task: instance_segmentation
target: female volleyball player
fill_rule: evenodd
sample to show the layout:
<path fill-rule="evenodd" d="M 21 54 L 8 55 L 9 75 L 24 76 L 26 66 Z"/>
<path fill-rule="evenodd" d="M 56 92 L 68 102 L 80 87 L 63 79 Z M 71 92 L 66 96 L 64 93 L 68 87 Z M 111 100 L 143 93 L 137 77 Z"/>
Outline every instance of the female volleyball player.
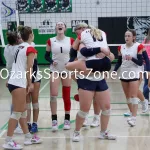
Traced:
<path fill-rule="evenodd" d="M 99 106 L 99 111 L 101 108 L 102 112 L 101 117 L 100 116 L 101 122 L 101 130 L 99 138 L 102 139 L 107 139 L 112 140 L 116 139 L 116 137 L 112 135 L 109 134 L 107 130 L 107 126 L 109 121 L 110 111 L 110 98 L 107 84 L 104 78 L 102 77 L 97 78 L 91 75 L 92 76 L 88 77 L 83 78 L 84 77 L 79 74 L 77 80 L 77 82 L 79 90 L 79 97 L 80 109 L 76 117 L 76 127 L 73 136 L 72 140 L 75 142 L 81 141 L 80 140 L 80 130 L 86 117 L 87 117 L 93 98 L 95 102 L 96 101 Z M 68 62 L 66 66 L 67 69 L 72 71 L 76 69 L 82 71 L 76 64 L 77 61 L 73 62 Z M 80 44 L 79 50 L 81 51 L 82 47 L 83 48 L 89 51 L 88 54 L 88 56 L 92 56 L 98 54 L 97 52 L 83 47 L 85 47 L 85 45 L 84 44 Z M 97 43 L 100 48 L 103 44 L 101 41 L 97 41 Z M 103 62 L 104 67 L 105 66 L 105 62 Z M 99 53 L 101 52 L 99 47 Z M 86 39 L 87 37 L 85 36 L 84 38 Z M 85 57 L 87 56 L 85 55 L 84 55 Z M 83 68 L 82 68 L 83 70 L 85 69 Z"/>
<path fill-rule="evenodd" d="M 22 44 L 22 41 L 18 35 L 17 32 L 8 32 L 7 35 L 7 39 L 8 43 L 5 48 L 4 51 L 4 55 L 6 62 L 6 67 L 8 71 L 9 74 L 8 79 L 9 79 L 11 73 L 12 65 L 14 61 L 14 57 L 18 46 L 21 42 Z M 23 133 L 22 130 L 18 124 L 14 132 L 15 133 L 19 134 Z M 11 113 L 12 115 L 13 108 L 12 104 L 11 107 Z M 8 82 L 7 80 L 6 87 L 8 87 Z"/>
<path fill-rule="evenodd" d="M 138 97 L 140 100 L 140 102 L 142 106 L 142 112 L 144 113 L 148 111 L 148 103 L 147 99 L 145 99 L 141 91 L 139 89 L 138 92 Z M 145 66 L 146 66 L 145 68 L 147 72 L 148 73 L 150 69 L 149 67 L 150 65 L 149 66 L 149 61 L 147 53 L 144 48 L 142 51 L 142 57 L 144 62 L 145 62 Z M 138 66 L 139 70 L 140 77 L 139 82 L 139 88 L 140 86 L 140 85 L 142 81 L 143 77 L 143 73 L 141 72 L 144 72 L 144 66 L 143 66 L 144 64 L 142 66 Z M 128 105 L 130 112 L 124 113 L 124 116 L 132 116 L 132 104 L 129 103 Z M 114 69 L 114 71 L 117 71 L 121 65 L 121 60 L 118 59 L 118 61 Z M 133 39 L 134 43 L 140 44 L 135 41 L 136 39 L 136 33 L 135 31 L 131 31 L 133 32 Z"/>
<path fill-rule="evenodd" d="M 56 131 L 58 130 L 57 113 L 57 99 L 60 82 L 62 82 L 62 96 L 64 103 L 65 114 L 64 123 L 64 129 L 66 130 L 70 129 L 70 115 L 71 103 L 70 98 L 71 80 L 68 74 L 69 72 L 65 69 L 65 65 L 69 60 L 69 55 L 70 49 L 74 41 L 74 39 L 65 36 L 66 25 L 62 22 L 58 22 L 56 25 L 56 30 L 57 36 L 53 38 L 50 38 L 47 42 L 47 46 L 46 50 L 45 59 L 50 62 L 50 70 L 51 74 L 50 83 L 50 104 L 52 115 L 52 131 Z M 52 53 L 52 58 L 50 58 L 50 54 Z"/>
<path fill-rule="evenodd" d="M 75 31 L 78 36 L 73 45 L 73 48 L 75 49 L 71 49 L 71 57 L 70 61 L 74 61 L 77 56 L 77 52 L 76 48 L 77 50 L 81 41 L 82 42 L 84 43 L 86 47 L 83 47 L 80 51 L 78 55 L 79 60 L 72 63 L 70 63 L 67 65 L 66 66 L 67 69 L 78 69 L 83 70 L 85 71 L 87 66 L 89 66 L 88 68 L 94 69 L 92 70 L 95 71 L 109 71 L 111 66 L 111 62 L 114 58 L 114 56 L 110 51 L 108 48 L 107 44 L 106 35 L 102 30 L 96 29 L 96 28 L 92 26 L 88 26 L 88 25 L 84 23 L 80 23 L 82 24 L 78 24 L 75 28 Z M 93 121 L 91 124 L 92 127 L 96 127 L 99 126 L 99 117 L 100 109 L 95 100 L 94 99 L 93 103 L 95 115 L 94 116 Z M 87 116 L 84 121 L 83 126 L 87 126 L 89 125 L 88 120 L 88 116 Z M 109 53 L 108 57 L 105 57 L 105 54 L 99 52 L 104 49 L 104 53 Z M 90 56 L 90 53 L 93 53 L 94 51 L 98 53 L 96 56 Z M 79 100 L 78 94 L 74 96 L 75 100 Z M 84 56 L 82 56 L 80 52 L 84 52 L 83 53 Z M 85 59 L 86 61 L 86 67 L 85 64 Z M 101 45 L 101 50 L 100 47 L 100 43 Z M 78 39 L 79 37 L 80 39 L 80 40 Z M 98 57 L 97 58 L 97 59 L 94 58 Z M 97 66 L 97 68 L 94 67 Z M 102 67 L 103 65 L 103 69 Z"/>
<path fill-rule="evenodd" d="M 27 95 L 27 118 L 28 128 L 31 133 L 39 132 L 38 131 L 38 126 L 37 124 L 39 112 L 39 105 L 38 100 L 40 87 L 41 79 L 38 74 L 39 71 L 37 59 L 37 55 L 35 54 L 36 55 L 34 60 L 33 69 L 33 73 L 32 82 L 34 85 L 34 90 Z M 33 122 L 31 125 L 31 103 L 32 101 L 33 113 Z M 35 45 L 32 41 L 31 45 L 34 47 Z"/>
<path fill-rule="evenodd" d="M 138 106 L 138 93 L 139 87 L 140 71 L 139 66 L 142 66 L 143 62 L 142 57 L 143 45 L 139 44 L 140 43 L 135 42 L 135 36 L 136 34 L 134 30 L 129 30 L 125 32 L 125 41 L 126 43 L 122 45 L 118 48 L 118 53 L 119 57 L 118 59 L 118 63 L 119 64 L 116 65 L 121 64 L 120 73 L 121 74 L 120 78 L 124 92 L 126 96 L 128 105 L 130 110 L 132 113 L 132 117 L 128 119 L 127 120 L 128 124 L 132 126 L 135 126 L 136 124 L 136 118 Z M 117 67 L 114 69 L 117 70 Z"/>
<path fill-rule="evenodd" d="M 18 46 L 17 50 L 15 54 L 15 59 L 12 66 L 12 70 L 11 75 L 8 82 L 8 88 L 12 96 L 13 111 L 8 123 L 8 129 L 7 136 L 5 140 L 6 143 L 3 146 L 3 148 L 8 149 L 14 149 L 14 150 L 18 149 L 22 149 L 22 146 L 13 141 L 12 137 L 18 121 L 19 120 L 22 129 L 25 135 L 25 139 L 24 144 L 26 145 L 37 144 L 42 142 L 41 139 L 34 135 L 33 138 L 28 129 L 26 118 L 27 116 L 26 105 L 26 94 L 32 91 L 33 89 L 33 85 L 31 81 L 30 75 L 32 71 L 33 62 L 35 55 L 37 52 L 34 48 L 30 46 L 31 42 L 33 41 L 34 37 L 32 30 L 30 27 L 20 27 L 18 30 L 20 31 L 21 37 L 24 42 Z"/>

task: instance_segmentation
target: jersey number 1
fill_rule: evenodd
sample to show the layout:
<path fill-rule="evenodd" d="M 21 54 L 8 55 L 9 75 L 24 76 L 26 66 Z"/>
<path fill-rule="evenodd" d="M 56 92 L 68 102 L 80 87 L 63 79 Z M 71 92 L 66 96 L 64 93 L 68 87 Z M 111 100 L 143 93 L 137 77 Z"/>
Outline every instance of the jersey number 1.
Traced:
<path fill-rule="evenodd" d="M 60 50 L 62 54 L 63 52 L 62 47 L 60 47 Z"/>

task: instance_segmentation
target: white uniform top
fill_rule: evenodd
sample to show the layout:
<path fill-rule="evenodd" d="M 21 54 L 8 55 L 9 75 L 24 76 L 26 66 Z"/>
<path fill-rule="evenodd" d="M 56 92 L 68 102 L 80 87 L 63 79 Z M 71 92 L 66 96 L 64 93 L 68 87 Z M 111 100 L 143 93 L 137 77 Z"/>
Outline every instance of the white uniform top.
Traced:
<path fill-rule="evenodd" d="M 102 41 L 97 41 L 99 40 L 94 41 L 92 36 L 90 32 L 91 30 L 92 29 L 88 29 L 84 30 L 81 34 L 81 43 L 82 43 L 84 44 L 86 48 L 92 48 L 99 47 L 108 48 L 107 40 L 106 35 L 104 31 L 101 31 L 102 35 Z M 101 58 L 96 58 L 96 55 L 89 57 L 84 57 L 80 52 L 79 50 L 78 55 L 78 59 L 83 60 L 90 60 L 95 59 L 99 59 Z"/>
<path fill-rule="evenodd" d="M 14 57 L 17 49 L 18 47 L 18 45 L 14 45 L 14 46 L 8 44 L 8 46 L 7 44 L 4 50 L 4 55 L 6 62 L 6 67 L 9 73 L 8 79 L 10 76 L 10 74 L 12 69 L 12 65 L 14 61 Z"/>
<path fill-rule="evenodd" d="M 33 53 L 37 53 L 37 52 L 32 46 L 25 42 L 21 44 L 19 44 L 15 54 L 14 61 L 12 67 L 11 75 L 8 81 L 8 84 L 10 84 L 24 88 L 26 88 L 27 84 L 26 74 L 27 62 L 27 58 L 28 54 L 32 52 Z"/>
<path fill-rule="evenodd" d="M 74 40 L 72 38 L 64 36 L 66 37 L 62 40 L 57 40 L 56 37 L 50 38 L 47 43 L 51 48 L 52 55 L 52 59 L 53 61 L 59 63 L 56 66 L 50 65 L 50 68 L 51 72 L 55 72 L 56 71 L 60 73 L 63 71 L 68 72 L 70 72 L 65 68 L 65 64 L 69 61 L 70 56 L 69 56 L 71 45 L 72 45 Z"/>
<path fill-rule="evenodd" d="M 127 46 L 126 48 L 126 44 L 121 45 L 120 50 L 120 51 L 122 55 L 122 62 L 120 70 L 120 78 L 123 79 L 130 79 L 139 78 L 139 66 L 136 64 L 131 60 L 126 60 L 125 57 L 127 55 L 129 55 L 134 58 L 137 59 L 138 50 L 138 46 L 141 44 L 138 43 L 134 43 L 133 46 L 128 48 Z"/>

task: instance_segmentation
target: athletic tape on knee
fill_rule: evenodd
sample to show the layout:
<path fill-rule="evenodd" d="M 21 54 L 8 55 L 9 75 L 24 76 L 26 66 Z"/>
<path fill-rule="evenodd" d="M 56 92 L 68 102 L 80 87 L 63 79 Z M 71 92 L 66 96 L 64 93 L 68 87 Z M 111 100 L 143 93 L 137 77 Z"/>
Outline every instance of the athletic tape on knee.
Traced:
<path fill-rule="evenodd" d="M 111 109 L 107 110 L 102 110 L 102 113 L 100 113 L 106 116 L 110 116 L 111 112 Z"/>
<path fill-rule="evenodd" d="M 32 104 L 33 108 L 34 109 L 39 109 L 39 103 L 36 103 Z"/>
<path fill-rule="evenodd" d="M 15 112 L 13 111 L 10 117 L 11 118 L 17 120 L 19 120 L 21 117 L 22 112 Z"/>
<path fill-rule="evenodd" d="M 27 109 L 26 111 L 22 113 L 21 118 L 27 118 Z"/>
<path fill-rule="evenodd" d="M 127 104 L 131 104 L 132 102 L 131 98 L 128 98 L 127 100 Z"/>
<path fill-rule="evenodd" d="M 132 104 L 138 104 L 139 100 L 137 97 L 133 97 L 135 98 L 131 98 Z"/>
<path fill-rule="evenodd" d="M 26 106 L 28 110 L 31 109 L 31 103 L 27 103 Z"/>
<path fill-rule="evenodd" d="M 87 115 L 88 117 L 88 112 L 84 112 L 80 110 L 79 109 L 78 114 L 81 118 L 86 118 Z"/>
<path fill-rule="evenodd" d="M 51 102 L 56 102 L 57 100 L 57 96 L 51 96 L 50 99 Z"/>

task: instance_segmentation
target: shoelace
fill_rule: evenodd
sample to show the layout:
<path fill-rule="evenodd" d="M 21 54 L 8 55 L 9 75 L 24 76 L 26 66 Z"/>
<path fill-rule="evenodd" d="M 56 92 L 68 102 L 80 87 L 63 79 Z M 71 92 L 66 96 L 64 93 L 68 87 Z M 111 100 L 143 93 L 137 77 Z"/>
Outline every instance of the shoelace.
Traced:
<path fill-rule="evenodd" d="M 17 143 L 14 141 L 12 141 L 12 142 L 8 144 L 12 147 L 17 147 Z"/>
<path fill-rule="evenodd" d="M 63 123 L 66 125 L 70 125 L 70 121 L 67 120 Z"/>
<path fill-rule="evenodd" d="M 53 120 L 52 125 L 53 126 L 57 126 L 57 122 L 54 122 Z"/>
<path fill-rule="evenodd" d="M 32 139 L 35 140 L 33 139 L 38 140 L 39 140 L 39 138 L 35 133 Z"/>
<path fill-rule="evenodd" d="M 74 132 L 75 136 L 75 137 L 81 134 L 78 132 Z"/>

